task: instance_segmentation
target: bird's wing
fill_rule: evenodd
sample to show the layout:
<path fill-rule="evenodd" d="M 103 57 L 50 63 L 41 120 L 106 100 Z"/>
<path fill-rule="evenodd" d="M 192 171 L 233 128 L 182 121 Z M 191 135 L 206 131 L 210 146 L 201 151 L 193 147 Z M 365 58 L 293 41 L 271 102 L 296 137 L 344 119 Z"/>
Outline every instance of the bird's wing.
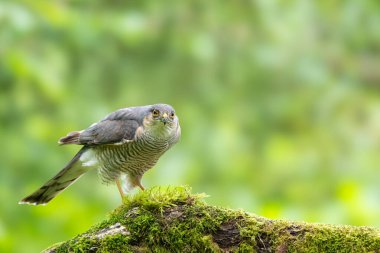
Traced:
<path fill-rule="evenodd" d="M 133 111 L 128 108 L 124 109 L 121 109 L 110 114 L 105 118 L 99 122 L 92 125 L 88 128 L 82 131 L 74 132 L 70 133 L 65 137 L 61 138 L 59 142 L 61 144 L 69 144 L 92 145 L 115 144 L 121 144 L 129 141 L 133 141 L 135 138 L 139 128 L 141 129 L 141 120 Z"/>
<path fill-rule="evenodd" d="M 134 139 L 137 128 L 140 126 L 136 121 L 132 120 L 106 120 L 102 121 L 80 133 L 79 140 L 80 144 L 87 145 L 110 144 L 122 143 L 122 142 L 135 140 Z"/>

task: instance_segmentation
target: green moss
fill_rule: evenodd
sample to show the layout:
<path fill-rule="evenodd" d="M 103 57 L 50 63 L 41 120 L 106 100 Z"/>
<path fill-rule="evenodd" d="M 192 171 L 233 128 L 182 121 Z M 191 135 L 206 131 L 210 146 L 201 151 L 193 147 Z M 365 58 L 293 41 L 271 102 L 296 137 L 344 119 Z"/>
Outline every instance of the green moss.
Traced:
<path fill-rule="evenodd" d="M 93 227 L 89 231 L 55 247 L 55 252 L 196 252 L 218 252 L 222 251 L 239 252 L 348 252 L 380 252 L 380 231 L 372 228 L 299 223 L 279 220 L 275 221 L 243 212 L 206 205 L 203 201 L 204 194 L 196 195 L 190 193 L 190 189 L 186 187 L 156 187 L 126 198 L 121 206 L 111 213 L 108 219 Z"/>
<path fill-rule="evenodd" d="M 235 251 L 239 253 L 251 253 L 256 251 L 254 247 L 253 246 L 243 242 L 244 243 L 241 243 L 237 249 Z"/>
<path fill-rule="evenodd" d="M 129 238 L 124 236 L 125 235 L 118 234 L 117 235 L 107 238 L 107 240 L 102 240 L 99 246 L 99 247 L 98 251 L 103 252 L 111 252 L 109 253 L 118 252 L 132 252 L 131 249 L 131 247 L 129 245 Z"/>

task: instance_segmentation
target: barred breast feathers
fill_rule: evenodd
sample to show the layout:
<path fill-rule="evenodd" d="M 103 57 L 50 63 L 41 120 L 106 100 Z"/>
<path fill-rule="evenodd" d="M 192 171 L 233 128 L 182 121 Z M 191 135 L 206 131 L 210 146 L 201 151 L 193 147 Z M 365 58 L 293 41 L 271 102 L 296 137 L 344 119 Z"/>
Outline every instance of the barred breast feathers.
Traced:
<path fill-rule="evenodd" d="M 137 128 L 134 140 L 129 141 L 103 145 L 92 148 L 90 152 L 86 153 L 81 160 L 84 166 L 98 166 L 99 176 L 104 183 L 110 183 L 126 174 L 129 176 L 142 176 L 145 172 L 153 167 L 161 156 L 173 145 L 179 140 L 180 134 L 180 128 L 178 123 L 171 127 L 152 127 L 152 125 L 141 126 Z"/>

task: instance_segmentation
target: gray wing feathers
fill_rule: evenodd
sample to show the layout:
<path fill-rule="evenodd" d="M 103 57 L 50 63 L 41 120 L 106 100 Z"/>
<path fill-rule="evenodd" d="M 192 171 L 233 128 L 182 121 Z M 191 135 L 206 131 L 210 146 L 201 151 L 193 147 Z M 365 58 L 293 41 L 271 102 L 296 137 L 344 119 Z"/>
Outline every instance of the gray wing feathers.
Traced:
<path fill-rule="evenodd" d="M 140 122 L 141 122 L 142 118 L 139 110 L 140 109 L 131 107 L 132 108 L 125 108 L 117 110 L 111 113 L 105 117 L 102 121 L 109 120 L 134 120 Z"/>
<path fill-rule="evenodd" d="M 122 142 L 128 140 L 134 140 L 137 128 L 142 125 L 142 121 L 144 117 L 141 109 L 136 107 L 137 108 L 126 108 L 118 110 L 110 114 L 103 119 L 99 122 L 94 124 L 88 128 L 82 131 L 72 132 L 67 135 L 59 140 L 59 144 L 72 144 L 89 145 L 108 144 L 112 144 Z"/>
<path fill-rule="evenodd" d="M 133 140 L 135 135 L 136 129 L 140 126 L 137 122 L 133 120 L 104 120 L 89 128 L 80 133 L 79 139 L 79 143 L 85 145 L 108 144 L 116 143 L 120 142 L 124 140 Z"/>
<path fill-rule="evenodd" d="M 60 145 L 73 144 L 80 144 L 79 140 L 80 132 L 76 131 L 68 133 L 65 137 L 60 138 L 58 142 Z"/>
<path fill-rule="evenodd" d="M 39 189 L 19 202 L 21 204 L 46 204 L 58 194 L 70 185 L 84 173 L 91 169 L 91 166 L 82 166 L 80 159 L 82 155 L 94 145 L 109 144 L 115 144 L 126 141 L 135 139 L 136 131 L 141 127 L 146 112 L 149 106 L 142 107 L 135 107 L 120 109 L 110 114 L 99 122 L 82 131 L 78 131 L 72 132 L 59 140 L 59 144 L 79 144 L 84 146 L 66 166 L 55 176 L 47 182 Z"/>

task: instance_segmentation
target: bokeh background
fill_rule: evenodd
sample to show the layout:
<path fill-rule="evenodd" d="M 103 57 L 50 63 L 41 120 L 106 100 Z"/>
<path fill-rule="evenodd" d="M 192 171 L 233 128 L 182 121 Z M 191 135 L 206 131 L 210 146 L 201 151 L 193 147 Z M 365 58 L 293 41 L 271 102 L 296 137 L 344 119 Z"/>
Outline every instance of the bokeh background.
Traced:
<path fill-rule="evenodd" d="M 47 206 L 39 207 L 17 205 L 18 200 L 30 193 L 55 174 L 79 150 L 77 146 L 58 147 L 56 140 L 70 131 L 83 129 L 117 108 L 161 102 L 172 104 L 176 109 L 182 124 L 182 140 L 162 158 L 154 169 L 145 174 L 143 182 L 147 188 L 157 185 L 190 185 L 194 192 L 209 193 L 208 203 L 231 208 L 240 208 L 266 217 L 325 223 L 380 226 L 380 1 L 276 1 L 266 0 L 244 1 L 94 1 L 90 0 L 56 1 L 28 0 L 2 1 L 0 8 L 0 252 L 37 252 L 56 242 L 68 239 L 104 218 L 106 214 L 121 203 L 115 186 L 101 185 L 95 171 L 87 174 Z"/>

